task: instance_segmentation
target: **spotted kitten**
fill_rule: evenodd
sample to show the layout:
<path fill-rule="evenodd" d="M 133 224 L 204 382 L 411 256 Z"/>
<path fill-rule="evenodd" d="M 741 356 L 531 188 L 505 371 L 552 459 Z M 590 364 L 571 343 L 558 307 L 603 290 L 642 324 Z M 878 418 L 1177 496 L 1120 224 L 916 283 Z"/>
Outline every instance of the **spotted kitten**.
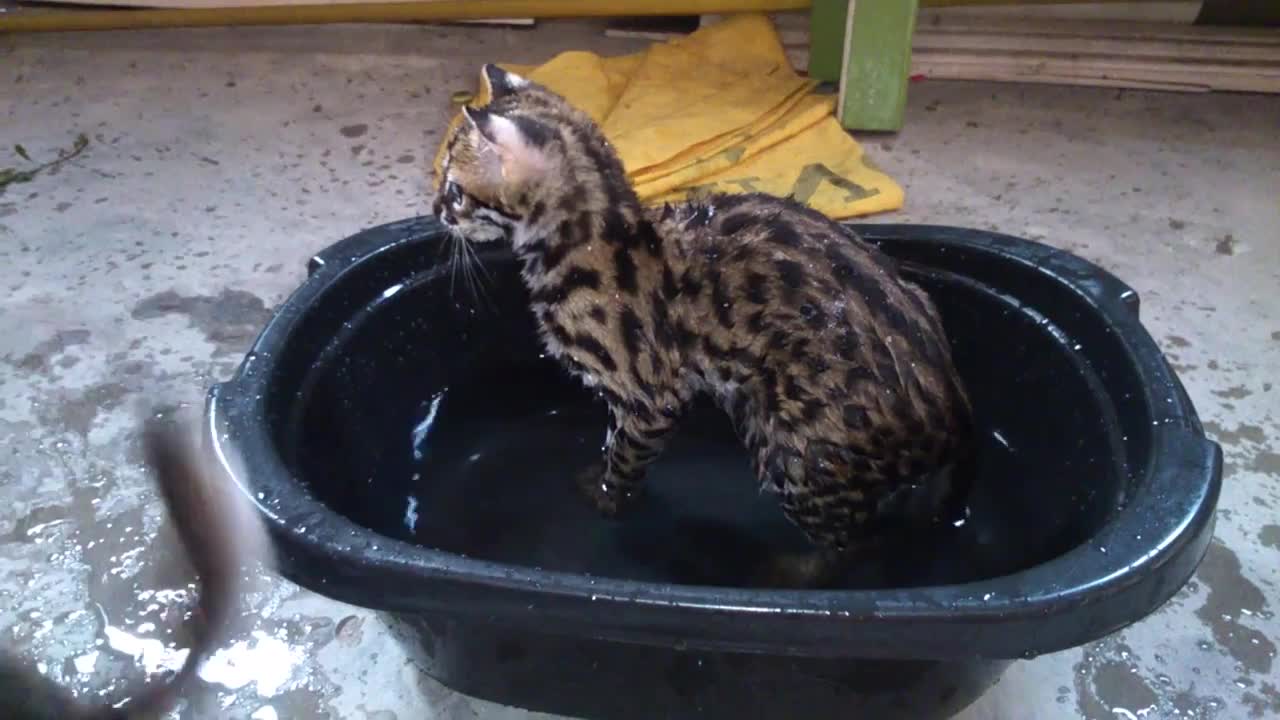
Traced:
<path fill-rule="evenodd" d="M 599 510 L 615 516 L 636 496 L 647 466 L 657 457 L 695 395 L 710 393 L 730 416 L 748 450 L 761 487 L 777 495 L 788 518 L 821 550 L 787 583 L 822 583 L 852 556 L 851 550 L 918 519 L 930 520 L 964 493 L 950 471 L 967 452 L 970 411 L 935 306 L 921 289 L 903 279 L 890 259 L 840 225 L 794 202 L 760 194 L 723 196 L 657 209 L 642 207 L 615 152 L 596 125 L 557 94 L 489 64 L 482 71 L 492 99 L 485 108 L 469 108 L 446 144 L 433 212 L 446 227 L 472 243 L 508 241 L 523 264 L 522 274 L 547 349 L 608 402 L 611 414 L 602 466 L 579 482 Z"/>

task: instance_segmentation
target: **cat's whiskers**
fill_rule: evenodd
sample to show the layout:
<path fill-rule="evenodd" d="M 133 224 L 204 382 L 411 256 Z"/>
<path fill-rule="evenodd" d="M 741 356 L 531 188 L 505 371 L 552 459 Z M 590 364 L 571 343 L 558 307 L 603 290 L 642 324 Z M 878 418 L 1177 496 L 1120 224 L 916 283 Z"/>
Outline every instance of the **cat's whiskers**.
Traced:
<path fill-rule="evenodd" d="M 461 258 L 465 280 L 473 301 L 487 306 L 492 310 L 497 310 L 485 287 L 485 282 L 489 277 L 482 264 L 472 243 L 463 239 Z"/>
<path fill-rule="evenodd" d="M 455 297 L 455 289 L 460 253 L 460 243 L 464 241 L 455 229 L 449 228 L 450 254 L 449 266 L 450 270 L 450 284 L 449 288 L 450 298 Z"/>
<path fill-rule="evenodd" d="M 479 270 L 481 275 L 487 280 L 491 282 L 492 278 L 480 257 L 478 252 L 474 247 L 470 247 L 472 257 L 476 266 Z"/>
<path fill-rule="evenodd" d="M 496 305 L 485 288 L 485 282 L 492 282 L 492 278 L 480 259 L 479 254 L 472 244 L 464 240 L 464 258 L 465 266 L 468 270 L 471 280 L 473 296 L 477 301 L 481 301 L 492 310 L 496 311 Z"/>

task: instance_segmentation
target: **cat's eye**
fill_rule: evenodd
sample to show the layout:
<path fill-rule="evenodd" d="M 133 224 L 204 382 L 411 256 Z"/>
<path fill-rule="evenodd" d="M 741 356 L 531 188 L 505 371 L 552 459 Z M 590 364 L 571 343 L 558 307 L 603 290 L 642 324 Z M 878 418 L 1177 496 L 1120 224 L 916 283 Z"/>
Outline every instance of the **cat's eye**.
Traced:
<path fill-rule="evenodd" d="M 445 192 L 445 200 L 455 209 L 461 209 L 464 201 L 464 196 L 460 187 L 453 180 L 446 183 Z"/>

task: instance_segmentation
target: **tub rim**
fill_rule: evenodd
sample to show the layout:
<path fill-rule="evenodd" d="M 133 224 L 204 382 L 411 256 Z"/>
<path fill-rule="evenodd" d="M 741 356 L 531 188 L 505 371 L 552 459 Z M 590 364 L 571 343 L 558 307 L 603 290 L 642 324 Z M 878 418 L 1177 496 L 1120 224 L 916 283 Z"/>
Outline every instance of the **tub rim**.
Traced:
<path fill-rule="evenodd" d="M 663 646 L 809 656 L 917 659 L 1027 658 L 1093 641 L 1143 618 L 1173 596 L 1192 577 L 1212 536 L 1222 468 L 1221 448 L 1206 437 L 1192 403 L 1160 349 L 1138 320 L 1138 294 L 1110 273 L 1083 259 L 1041 243 L 993 232 L 939 225 L 887 223 L 845 223 L 867 240 L 938 243 L 1023 266 L 1077 294 L 1111 327 L 1143 381 L 1140 395 L 1155 422 L 1147 467 L 1133 469 L 1144 476 L 1124 508 L 1115 513 L 1090 541 L 1044 563 L 1010 575 L 959 584 L 903 589 L 816 591 L 762 590 L 682 585 L 596 577 L 481 560 L 411 544 L 366 530 L 312 497 L 292 477 L 266 430 L 265 398 L 276 355 L 311 304 L 349 272 L 377 254 L 444 232 L 432 218 L 415 217 L 370 228 L 331 245 L 310 259 L 307 279 L 282 303 L 257 338 L 233 378 L 210 388 L 205 409 L 205 439 L 266 520 L 278 550 L 277 570 L 289 580 L 331 598 L 381 611 L 450 613 L 501 620 L 533 630 Z M 1133 537 L 1134 524 L 1143 529 L 1143 538 Z"/>

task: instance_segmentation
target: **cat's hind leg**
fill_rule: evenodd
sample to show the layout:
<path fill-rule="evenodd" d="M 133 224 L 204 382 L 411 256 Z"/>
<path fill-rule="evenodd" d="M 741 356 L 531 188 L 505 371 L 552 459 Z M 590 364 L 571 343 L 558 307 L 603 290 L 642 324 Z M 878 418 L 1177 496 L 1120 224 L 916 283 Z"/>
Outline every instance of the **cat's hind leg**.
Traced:
<path fill-rule="evenodd" d="M 841 450 L 820 441 L 811 441 L 803 453 L 785 445 L 771 444 L 760 454 L 758 471 L 765 486 L 777 493 L 785 516 L 803 532 L 813 546 L 810 552 L 773 554 L 763 560 L 756 579 L 757 584 L 774 587 L 799 588 L 831 587 L 845 577 L 866 545 L 858 531 L 870 516 L 870 506 L 862 491 L 852 485 L 842 475 L 849 468 Z"/>

